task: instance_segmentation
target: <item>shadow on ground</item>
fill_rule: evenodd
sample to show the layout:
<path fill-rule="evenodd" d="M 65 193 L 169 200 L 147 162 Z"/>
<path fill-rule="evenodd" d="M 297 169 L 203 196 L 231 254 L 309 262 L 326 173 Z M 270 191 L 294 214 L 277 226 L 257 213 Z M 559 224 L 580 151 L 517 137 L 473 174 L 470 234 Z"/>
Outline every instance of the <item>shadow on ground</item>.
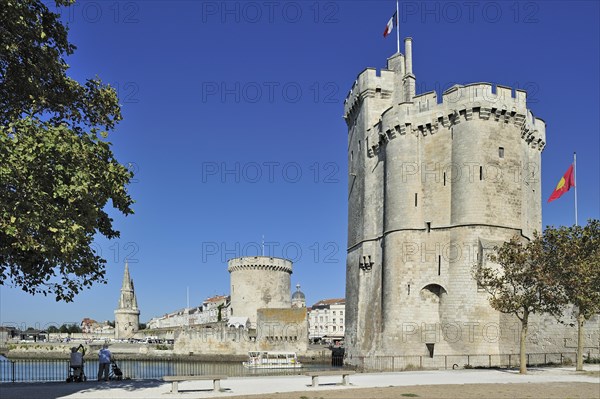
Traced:
<path fill-rule="evenodd" d="M 0 384 L 0 398 L 5 399 L 21 399 L 25 398 L 48 399 L 53 399 L 78 393 L 96 392 L 100 393 L 105 392 L 111 389 L 118 388 L 126 391 L 130 391 L 161 386 L 166 383 L 160 380 L 125 380 L 105 382 L 90 381 L 79 383 L 53 382 L 41 383 L 6 383 Z"/>

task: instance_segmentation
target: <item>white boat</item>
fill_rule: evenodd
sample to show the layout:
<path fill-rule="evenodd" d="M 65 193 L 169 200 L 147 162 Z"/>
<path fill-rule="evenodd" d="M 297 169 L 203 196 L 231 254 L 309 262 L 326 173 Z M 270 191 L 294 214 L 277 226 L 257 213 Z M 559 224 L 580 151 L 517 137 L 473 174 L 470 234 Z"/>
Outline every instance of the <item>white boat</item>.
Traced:
<path fill-rule="evenodd" d="M 243 366 L 247 368 L 267 369 L 290 368 L 301 368 L 302 364 L 298 360 L 295 352 L 284 352 L 262 351 L 257 351 L 253 352 L 249 352 L 249 361 L 243 362 Z"/>

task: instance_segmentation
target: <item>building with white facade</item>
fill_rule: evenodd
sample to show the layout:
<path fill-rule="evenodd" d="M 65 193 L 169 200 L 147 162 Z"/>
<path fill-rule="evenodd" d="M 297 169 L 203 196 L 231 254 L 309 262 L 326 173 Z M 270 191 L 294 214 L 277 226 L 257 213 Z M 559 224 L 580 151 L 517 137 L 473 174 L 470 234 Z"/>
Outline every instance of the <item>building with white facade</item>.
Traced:
<path fill-rule="evenodd" d="M 213 323 L 220 321 L 226 321 L 229 317 L 229 306 L 230 300 L 229 296 L 218 295 L 206 299 L 201 305 L 194 307 L 181 309 L 150 320 L 147 327 L 149 329 L 180 327 Z"/>
<path fill-rule="evenodd" d="M 343 340 L 345 332 L 345 298 L 337 298 L 335 299 L 329 299 L 321 300 L 308 309 L 309 331 L 309 340 L 312 342 L 326 342 L 333 343 Z"/>

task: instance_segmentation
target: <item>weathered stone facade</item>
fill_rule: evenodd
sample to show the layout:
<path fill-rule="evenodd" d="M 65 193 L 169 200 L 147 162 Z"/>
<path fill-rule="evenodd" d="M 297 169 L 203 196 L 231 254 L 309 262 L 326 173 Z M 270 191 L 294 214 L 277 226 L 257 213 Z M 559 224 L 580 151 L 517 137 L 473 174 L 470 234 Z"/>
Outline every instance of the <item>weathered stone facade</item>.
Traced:
<path fill-rule="evenodd" d="M 351 365 L 357 356 L 392 355 L 495 354 L 517 351 L 518 341 L 510 331 L 518 326 L 517 320 L 491 309 L 486 291 L 479 289 L 471 274 L 472 267 L 485 258 L 486 251 L 516 235 L 530 239 L 535 231 L 541 231 L 541 152 L 545 145 L 545 122 L 528 110 L 524 91 L 483 83 L 452 87 L 444 92 L 440 102 L 435 92 L 415 95 L 416 79 L 412 72 L 412 41 L 409 37 L 405 42 L 405 54 L 396 54 L 388 59 L 387 69 L 379 71 L 369 68 L 360 73 L 345 102 L 344 116 L 348 127 L 349 186 L 347 277 L 346 288 L 346 332 L 347 360 Z M 555 335 L 553 350 L 564 347 L 560 337 L 566 329 L 543 318 L 535 318 Z"/>
<path fill-rule="evenodd" d="M 133 281 L 130 276 L 128 265 L 126 262 L 118 308 L 114 311 L 115 317 L 115 339 L 123 339 L 132 338 L 139 329 L 139 320 L 140 310 L 139 310 L 135 293 Z"/>
<path fill-rule="evenodd" d="M 230 311 L 230 317 L 248 317 L 252 328 L 256 328 L 257 320 L 257 311 L 261 308 L 291 308 L 291 286 L 292 262 L 286 259 L 262 256 L 248 257 L 235 258 L 228 261 L 228 270 L 230 274 L 230 294 L 231 298 Z"/>

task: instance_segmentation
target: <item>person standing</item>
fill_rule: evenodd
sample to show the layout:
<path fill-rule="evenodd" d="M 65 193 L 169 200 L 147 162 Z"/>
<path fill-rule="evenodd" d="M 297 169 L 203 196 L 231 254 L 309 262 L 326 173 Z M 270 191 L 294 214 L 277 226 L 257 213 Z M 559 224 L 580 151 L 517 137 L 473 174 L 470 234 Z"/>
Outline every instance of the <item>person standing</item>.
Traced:
<path fill-rule="evenodd" d="M 99 362 L 98 377 L 98 381 L 100 381 L 104 374 L 104 381 L 108 381 L 109 377 L 109 372 L 112 354 L 108 349 L 108 345 L 104 344 L 102 348 L 99 352 Z"/>
<path fill-rule="evenodd" d="M 70 366 L 73 371 L 73 376 L 76 381 L 82 381 L 84 377 L 83 372 L 83 357 L 86 351 L 82 344 L 77 347 L 72 347 L 71 349 L 70 362 Z M 79 351 L 81 348 L 81 352 Z"/>

